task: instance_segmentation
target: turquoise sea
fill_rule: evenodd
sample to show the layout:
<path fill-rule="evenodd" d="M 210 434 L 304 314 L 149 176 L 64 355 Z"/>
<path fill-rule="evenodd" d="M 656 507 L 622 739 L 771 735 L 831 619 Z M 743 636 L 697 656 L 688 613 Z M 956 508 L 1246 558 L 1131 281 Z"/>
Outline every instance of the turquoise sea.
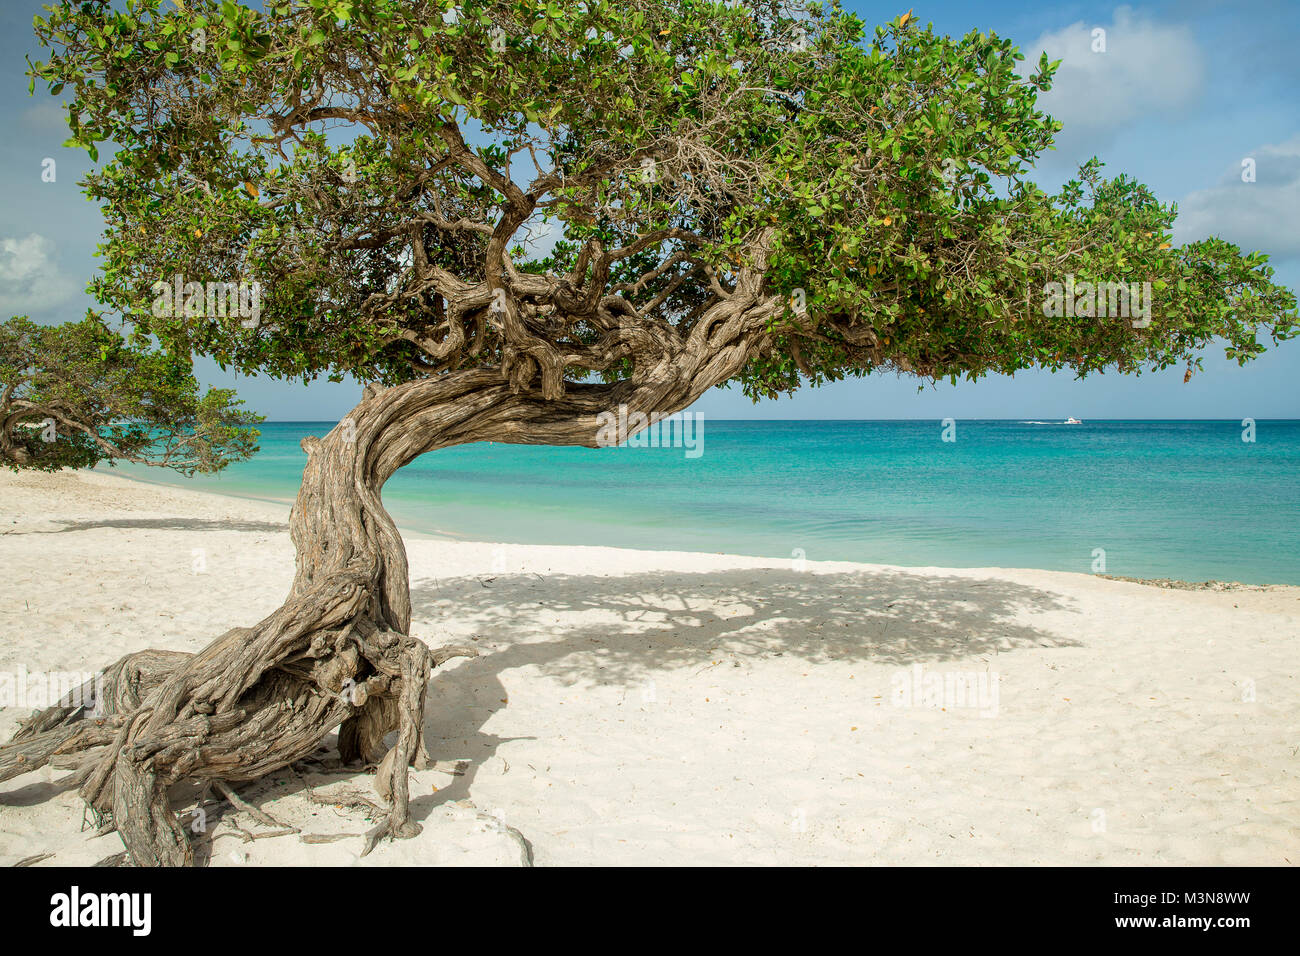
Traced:
<path fill-rule="evenodd" d="M 1073 425 L 1008 421 L 957 421 L 954 441 L 944 441 L 939 421 L 719 421 L 705 420 L 701 455 L 682 447 L 578 449 L 479 444 L 446 449 L 422 457 L 390 480 L 383 500 L 401 527 L 477 540 L 701 551 L 826 560 L 851 560 L 913 566 L 1003 566 L 1091 572 L 1102 548 L 1107 572 L 1126 576 L 1300 584 L 1300 421 L 1258 421 L 1254 442 L 1243 441 L 1242 421 L 1102 421 Z M 260 453 L 220 475 L 186 479 L 158 469 L 121 468 L 126 475 L 228 494 L 292 502 L 305 460 L 298 439 L 330 430 L 334 422 L 264 423 Z"/>

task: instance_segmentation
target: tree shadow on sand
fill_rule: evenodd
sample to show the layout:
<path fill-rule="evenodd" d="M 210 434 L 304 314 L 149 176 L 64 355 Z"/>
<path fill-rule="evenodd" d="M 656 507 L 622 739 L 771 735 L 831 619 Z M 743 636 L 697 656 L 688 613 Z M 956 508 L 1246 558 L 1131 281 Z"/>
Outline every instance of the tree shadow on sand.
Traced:
<path fill-rule="evenodd" d="M 421 822 L 445 804 L 469 799 L 475 776 L 506 739 L 483 729 L 495 713 L 509 706 L 502 674 L 527 667 L 566 686 L 643 686 L 658 671 L 708 666 L 716 661 L 743 667 L 773 656 L 791 656 L 810 662 L 864 662 L 892 666 L 970 660 L 1027 647 L 1078 647 L 1080 642 L 1061 635 L 1061 619 L 1075 610 L 1062 595 L 1002 580 L 926 575 L 900 570 L 832 572 L 759 568 L 697 573 L 652 571 L 619 576 L 518 573 L 412 581 L 413 633 L 432 643 L 473 643 L 481 654 L 434 671 L 425 714 L 425 741 L 436 761 L 463 761 L 463 775 L 452 776 L 433 793 L 412 793 L 411 818 Z M 317 787 L 373 795 L 364 771 L 321 778 L 306 763 L 239 788 L 244 800 L 274 814 L 276 801 Z M 0 806 L 21 807 L 43 802 L 67 785 L 32 781 L 0 796 Z M 209 841 L 196 841 L 196 860 L 205 866 L 214 848 Z M 319 753 L 324 761 L 337 754 L 332 733 Z M 574 623 L 557 623 L 561 611 Z M 183 797 L 173 803 L 178 810 L 187 805 Z M 1055 617 L 1053 631 L 1042 628 Z"/>
<path fill-rule="evenodd" d="M 413 816 L 421 820 L 436 806 L 468 797 L 476 772 L 504 740 L 482 730 L 493 714 L 509 705 L 500 674 L 526 666 L 566 685 L 643 685 L 657 671 L 704 666 L 721 659 L 740 667 L 771 656 L 791 655 L 809 662 L 865 662 L 894 666 L 967 660 L 1026 647 L 1078 647 L 1080 642 L 1034 625 L 1044 617 L 1072 613 L 1072 604 L 1058 594 L 1001 580 L 927 575 L 895 570 L 825 573 L 763 568 L 700 573 L 644 572 L 622 576 L 509 574 L 412 582 L 413 632 L 428 639 L 438 632 L 439 620 L 455 620 L 460 630 L 470 626 L 481 655 L 434 674 L 424 733 L 434 759 L 468 761 L 464 775 L 433 795 L 412 799 Z M 580 615 L 576 624 L 559 625 L 556 612 Z"/>
<path fill-rule="evenodd" d="M 288 531 L 288 524 L 284 522 L 224 519 L 208 519 L 169 517 L 166 518 L 108 519 L 81 521 L 73 521 L 55 518 L 63 525 L 57 528 L 7 531 L 3 533 L 17 535 L 66 533 L 104 528 L 125 529 L 198 531 L 203 530 L 253 532 L 273 532 L 282 533 Z"/>

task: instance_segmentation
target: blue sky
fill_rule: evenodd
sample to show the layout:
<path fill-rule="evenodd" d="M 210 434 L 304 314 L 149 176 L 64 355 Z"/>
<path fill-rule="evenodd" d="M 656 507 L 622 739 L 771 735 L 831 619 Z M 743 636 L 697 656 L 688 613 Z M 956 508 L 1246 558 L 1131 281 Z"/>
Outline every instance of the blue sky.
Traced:
<path fill-rule="evenodd" d="M 1188 1 L 1116 4 L 945 0 L 914 4 L 914 15 L 955 36 L 975 28 L 1011 37 L 1032 62 L 1042 49 L 1065 62 L 1043 107 L 1066 123 L 1055 151 L 1040 162 L 1036 180 L 1054 189 L 1087 157 L 1099 155 L 1111 173 L 1124 171 L 1151 185 L 1162 199 L 1180 204 L 1175 239 L 1185 241 L 1213 234 L 1270 254 L 1280 282 L 1300 290 L 1300 34 L 1300 5 L 1292 0 Z M 1105 375 L 1080 382 L 1067 374 L 1034 373 L 919 389 L 916 380 L 881 376 L 802 391 L 794 397 L 753 405 L 736 390 L 713 390 L 694 409 L 717 418 L 1062 418 L 1300 418 L 1300 341 L 1293 340 L 1241 370 L 1216 352 L 1206 353 L 1206 370 L 1184 385 L 1182 370 L 1131 377 Z M 49 324 L 79 317 L 90 303 L 82 291 L 95 266 L 93 251 L 103 223 L 76 183 L 89 166 L 85 153 L 60 147 L 67 135 L 62 113 L 47 94 L 27 95 L 24 54 L 37 55 L 30 24 L 41 5 L 33 0 L 6 0 L 0 15 L 0 109 L 8 135 L 0 139 L 0 175 L 5 185 L 0 212 L 0 316 L 24 313 Z M 295 383 L 233 376 L 203 362 L 199 373 L 211 384 L 234 385 L 249 404 L 274 420 L 321 420 L 341 418 L 360 395 L 355 383 Z M 850 2 L 846 4 L 872 24 L 906 12 L 903 4 Z M 1240 173 L 1243 159 L 1255 159 L 1256 182 L 1242 183 Z M 57 162 L 55 182 L 42 182 L 42 162 L 49 157 Z M 1106 52 L 1092 52 L 1093 30 L 1105 29 Z"/>

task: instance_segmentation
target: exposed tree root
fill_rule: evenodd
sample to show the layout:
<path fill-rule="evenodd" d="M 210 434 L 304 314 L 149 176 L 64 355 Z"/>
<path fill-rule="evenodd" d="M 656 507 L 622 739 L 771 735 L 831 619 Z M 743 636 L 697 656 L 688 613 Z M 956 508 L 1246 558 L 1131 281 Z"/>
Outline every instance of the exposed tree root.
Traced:
<path fill-rule="evenodd" d="M 366 835 L 359 833 L 340 833 L 336 834 L 302 834 L 299 841 L 308 845 L 316 845 L 327 844 L 355 838 L 362 838 Z"/>
<path fill-rule="evenodd" d="M 234 831 L 219 833 L 214 836 L 213 841 L 224 836 L 240 836 L 245 843 L 263 839 L 267 839 L 296 834 L 300 832 L 299 828 L 287 827 L 273 831 L 254 833 L 232 824 Z"/>
<path fill-rule="evenodd" d="M 247 802 L 236 793 L 223 781 L 218 780 L 213 782 L 231 804 L 238 809 L 247 813 L 264 826 L 275 827 L 287 832 L 298 832 L 298 828 L 281 823 L 263 811 Z"/>
<path fill-rule="evenodd" d="M 110 817 L 136 865 L 192 865 L 193 854 L 183 828 L 167 801 L 168 789 L 181 779 L 210 781 L 232 804 L 266 826 L 285 827 L 238 796 L 228 782 L 253 780 L 312 753 L 333 727 L 340 727 L 340 750 L 345 759 L 380 760 L 374 786 L 390 806 L 368 842 L 371 846 L 384 836 L 413 837 L 420 829 L 410 819 L 406 767 L 427 765 L 422 736 L 423 704 L 433 655 L 420 641 L 367 626 L 353 605 L 342 592 L 312 628 L 288 606 L 250 631 L 231 631 L 199 655 L 138 654 L 119 661 L 108 674 L 130 678 L 120 684 L 104 683 L 117 691 L 100 702 L 101 716 L 84 706 L 55 706 L 34 716 L 0 752 L 0 780 L 58 761 L 74 768 L 72 779 L 91 808 Z M 397 744 L 380 759 L 384 736 L 397 730 Z"/>
<path fill-rule="evenodd" d="M 103 700 L 98 718 L 84 706 L 54 706 L 30 719 L 0 753 L 0 780 L 33 770 L 59 758 L 71 758 L 72 779 L 91 808 L 110 817 L 136 865 L 192 865 L 194 856 L 183 828 L 167 801 L 169 787 L 182 779 L 209 781 L 241 810 L 266 825 L 284 829 L 276 820 L 239 798 L 227 782 L 253 780 L 312 753 L 333 727 L 340 727 L 340 749 L 345 759 L 376 760 L 387 732 L 398 731 L 397 745 L 381 760 L 375 786 L 390 807 L 372 839 L 413 837 L 420 829 L 410 819 L 406 767 L 427 765 L 422 738 L 423 705 L 432 656 L 420 641 L 370 627 L 356 615 L 355 590 L 339 594 L 312 628 L 290 605 L 250 631 L 231 631 L 199 655 L 162 655 L 152 651 L 122 659 L 108 673 L 130 676 L 129 687 Z M 139 687 L 146 694 L 128 713 L 117 712 L 118 706 L 134 704 Z"/>
<path fill-rule="evenodd" d="M 500 818 L 492 814 L 486 813 L 474 807 L 474 811 L 477 817 L 491 828 L 505 834 L 520 848 L 520 863 L 522 867 L 530 868 L 534 866 L 534 852 L 531 842 L 516 828 L 507 824 Z"/>

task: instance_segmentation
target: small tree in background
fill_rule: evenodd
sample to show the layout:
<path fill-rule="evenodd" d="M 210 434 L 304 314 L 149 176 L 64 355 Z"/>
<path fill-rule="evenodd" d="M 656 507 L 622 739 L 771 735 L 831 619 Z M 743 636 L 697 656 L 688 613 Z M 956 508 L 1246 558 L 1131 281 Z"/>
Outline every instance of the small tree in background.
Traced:
<path fill-rule="evenodd" d="M 64 467 L 79 468 L 122 461 L 172 468 L 185 474 L 214 472 L 255 452 L 259 416 L 240 408 L 232 390 L 212 389 L 201 395 L 188 360 L 129 343 L 95 317 L 56 326 L 39 326 L 22 316 L 0 323 L 0 463 L 10 468 L 55 471 Z"/>
<path fill-rule="evenodd" d="M 284 378 L 354 375 L 369 383 L 362 402 L 328 435 L 303 441 L 309 457 L 291 520 L 298 574 L 284 606 L 256 625 L 227 632 L 199 655 L 119 661 L 143 689 L 110 693 L 110 731 L 86 732 L 76 714 L 52 710 L 27 727 L 7 753 L 85 749 L 76 777 L 87 802 L 111 815 L 136 863 L 190 863 L 192 852 L 164 794 L 180 778 L 251 780 L 306 755 L 337 725 L 344 759 L 382 760 L 375 783 L 392 808 L 371 837 L 410 836 L 406 765 L 425 760 L 421 731 L 427 674 L 443 655 L 411 637 L 406 552 L 379 496 L 386 479 L 421 453 L 470 441 L 596 446 L 602 411 L 673 414 L 714 386 L 734 382 L 756 399 L 878 370 L 953 381 L 1032 368 L 1133 372 L 1188 363 L 1214 339 L 1243 363 L 1294 331 L 1295 297 L 1271 282 L 1266 259 L 1214 238 L 1175 248 L 1169 236 L 1176 212 L 1128 177 L 1105 179 L 1094 161 L 1054 196 L 1026 179 L 1059 125 L 1034 107 L 1055 69 L 1045 58 L 1030 72 L 1009 40 L 977 32 L 952 40 L 904 16 L 873 32 L 835 6 L 647 0 L 571 4 L 477 0 L 271 0 L 260 10 L 206 0 L 171 5 L 64 1 L 36 26 L 51 55 L 31 71 L 55 93 L 68 89 L 73 142 L 116 149 L 85 184 L 108 222 L 96 295 L 169 351 Z M 261 318 L 252 325 L 195 304 L 157 310 L 158 283 L 260 282 Z M 1077 289 L 1150 282 L 1150 319 L 1044 309 L 1051 282 Z M 559 240 L 540 252 L 527 239 L 539 231 Z"/>

